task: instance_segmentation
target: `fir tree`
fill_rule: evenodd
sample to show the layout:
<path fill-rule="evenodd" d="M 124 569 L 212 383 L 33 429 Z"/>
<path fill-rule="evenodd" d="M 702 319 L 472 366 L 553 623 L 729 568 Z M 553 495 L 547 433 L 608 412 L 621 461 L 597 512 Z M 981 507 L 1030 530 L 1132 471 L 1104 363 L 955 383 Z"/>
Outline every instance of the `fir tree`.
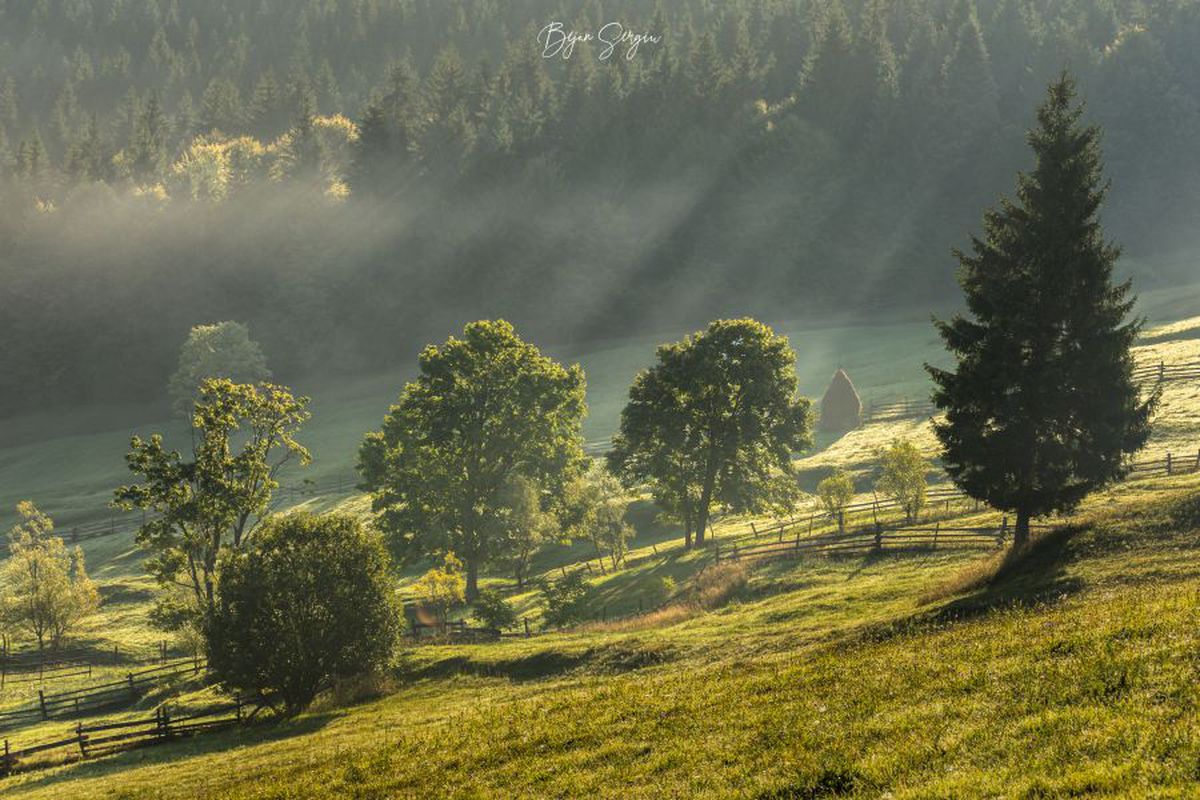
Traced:
<path fill-rule="evenodd" d="M 937 323 L 940 334 L 958 362 L 954 371 L 926 366 L 937 386 L 933 400 L 947 415 L 936 427 L 947 472 L 967 494 L 1016 515 L 1016 547 L 1028 542 L 1030 518 L 1073 508 L 1091 492 L 1123 476 L 1126 457 L 1146 443 L 1154 397 L 1144 400 L 1132 378 L 1133 361 L 1130 348 L 1142 324 L 1128 316 L 1134 302 L 1129 283 L 1113 284 L 1112 272 L 1119 250 L 1104 240 L 1097 214 L 1104 198 L 1098 128 L 1081 126 L 1082 105 L 1076 105 L 1074 82 L 1065 74 L 1050 87 L 1028 141 L 1036 157 L 1033 172 L 1019 175 L 1016 201 L 1005 200 L 984 215 L 984 236 L 972 239 L 972 253 L 957 252 L 969 314 Z"/>

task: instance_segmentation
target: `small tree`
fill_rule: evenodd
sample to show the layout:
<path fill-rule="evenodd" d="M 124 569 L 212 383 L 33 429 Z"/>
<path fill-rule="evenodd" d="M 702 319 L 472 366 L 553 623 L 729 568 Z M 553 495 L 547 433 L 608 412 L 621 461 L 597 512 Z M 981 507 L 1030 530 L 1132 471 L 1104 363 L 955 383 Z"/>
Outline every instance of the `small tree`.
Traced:
<path fill-rule="evenodd" d="M 569 487 L 566 500 L 567 518 L 572 534 L 585 539 L 592 545 L 602 569 L 606 555 L 613 569 L 617 569 L 623 562 L 630 542 L 635 534 L 634 528 L 625 520 L 630 497 L 618 480 L 598 462 L 593 464 L 587 475 L 579 479 Z"/>
<path fill-rule="evenodd" d="M 799 491 L 793 476 L 792 456 L 810 444 L 810 402 L 798 395 L 794 353 L 785 337 L 776 335 L 768 326 L 751 319 L 713 321 L 707 329 L 680 342 L 659 347 L 656 364 L 636 377 L 608 458 L 609 467 L 630 487 L 648 485 L 660 507 L 683 522 L 686 545 L 703 544 L 712 506 L 720 505 L 737 512 L 757 512 L 791 507 Z"/>
<path fill-rule="evenodd" d="M 199 620 L 214 607 L 219 558 L 226 549 L 239 549 L 249 540 L 269 506 L 280 468 L 294 459 L 307 464 L 309 452 L 293 438 L 307 417 L 307 398 L 295 398 L 286 387 L 264 384 L 258 386 L 235 384 L 225 379 L 207 379 L 192 414 L 193 441 L 190 461 L 176 451 L 167 450 L 159 433 L 146 440 L 134 435 L 126 459 L 129 469 L 143 481 L 116 489 L 114 504 L 121 509 L 146 509 L 158 513 L 139 528 L 137 542 L 153 554 L 146 566 L 165 591 L 154 618 L 163 626 L 176 629 Z"/>
<path fill-rule="evenodd" d="M 590 597 L 590 587 L 581 571 L 576 570 L 556 579 L 552 579 L 545 584 L 542 591 L 545 608 L 543 616 L 546 627 L 564 627 L 584 620 Z"/>
<path fill-rule="evenodd" d="M 477 321 L 466 326 L 462 339 L 452 337 L 442 346 L 428 346 L 420 356 L 420 375 L 405 387 L 397 404 L 390 408 L 381 431 L 369 434 L 360 451 L 360 469 L 380 520 L 403 559 L 410 562 L 449 550 L 459 555 L 465 564 L 468 600 L 476 597 L 480 570 L 495 559 L 509 557 L 506 517 L 513 478 L 525 477 L 553 497 L 584 467 L 581 426 L 586 409 L 584 376 L 579 366 L 563 367 L 520 338 L 509 323 L 502 321 Z"/>
<path fill-rule="evenodd" d="M 271 377 L 261 346 L 250 338 L 248 327 L 242 323 L 227 321 L 206 325 L 194 325 L 181 349 L 177 369 L 168 382 L 168 392 L 176 414 L 185 418 L 191 414 L 192 406 L 199 397 L 201 384 L 208 378 L 224 378 L 236 383 L 258 383 Z"/>
<path fill-rule="evenodd" d="M 518 588 L 524 588 L 533 556 L 547 543 L 555 540 L 558 528 L 554 516 L 542 508 L 543 501 L 542 493 L 535 482 L 518 474 L 511 479 L 497 511 L 497 523 L 504 530 L 497 536 L 504 541 L 503 549 L 511 562 Z"/>
<path fill-rule="evenodd" d="M 903 509 L 907 523 L 914 522 L 925 504 L 926 492 L 926 477 L 930 467 L 929 463 L 916 446 L 910 441 L 896 439 L 879 453 L 880 461 L 880 475 L 876 484 L 877 490 L 894 500 Z"/>
<path fill-rule="evenodd" d="M 515 627 L 517 620 L 517 615 L 513 608 L 496 590 L 485 589 L 480 592 L 473 605 L 474 615 L 485 627 L 497 630 L 503 630 Z"/>
<path fill-rule="evenodd" d="M 11 530 L 9 536 L 9 557 L 0 571 L 0 594 L 7 620 L 15 629 L 24 631 L 36 640 L 40 651 L 47 643 L 56 648 L 76 625 L 99 607 L 99 594 L 87 574 L 81 548 L 68 549 L 61 538 L 53 535 L 53 521 L 29 501 L 23 501 L 16 507 L 22 521 Z"/>
<path fill-rule="evenodd" d="M 228 687 L 252 693 L 292 714 L 300 712 L 337 680 L 364 674 L 388 664 L 400 631 L 400 617 L 387 553 L 381 538 L 350 515 L 297 513 L 269 519 L 260 529 L 252 546 L 240 551 L 229 551 L 223 558 L 217 604 L 204 626 L 210 667 L 217 678 Z"/>
<path fill-rule="evenodd" d="M 831 475 L 819 482 L 817 489 L 818 495 L 827 512 L 837 520 L 839 532 L 845 532 L 845 509 L 855 494 L 853 478 L 844 470 L 838 469 Z"/>
<path fill-rule="evenodd" d="M 430 569 L 412 585 L 412 591 L 421 601 L 423 605 L 434 612 L 443 631 L 448 623 L 449 612 L 466 601 L 466 581 L 463 575 L 463 562 L 453 553 L 445 553 L 441 566 Z"/>

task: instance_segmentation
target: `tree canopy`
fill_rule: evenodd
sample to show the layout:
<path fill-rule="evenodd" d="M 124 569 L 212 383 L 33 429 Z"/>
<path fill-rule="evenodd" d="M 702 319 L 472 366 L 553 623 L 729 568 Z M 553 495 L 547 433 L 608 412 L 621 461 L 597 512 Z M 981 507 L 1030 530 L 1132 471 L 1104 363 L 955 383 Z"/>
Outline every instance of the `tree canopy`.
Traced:
<path fill-rule="evenodd" d="M 629 486 L 648 485 L 657 503 L 683 523 L 687 545 L 703 544 L 712 508 L 717 505 L 742 513 L 789 506 L 799 492 L 792 473 L 792 457 L 810 445 L 810 401 L 798 395 L 794 353 L 786 339 L 754 319 L 713 321 L 704 331 L 659 348 L 655 365 L 636 376 L 607 463 Z"/>
<path fill-rule="evenodd" d="M 241 548 L 267 514 L 280 469 L 294 460 L 307 465 L 311 456 L 294 437 L 308 416 L 306 397 L 295 398 L 287 388 L 271 384 L 236 384 L 220 377 L 203 380 L 191 418 L 193 433 L 190 459 L 176 450 L 168 449 L 160 433 L 147 440 L 134 435 L 126 459 L 129 470 L 141 480 L 115 489 L 114 505 L 125 510 L 142 509 L 153 512 L 137 532 L 138 543 L 152 554 L 146 566 L 164 589 L 157 620 L 169 628 L 197 623 L 214 608 L 220 559 L 225 550 Z"/>
<path fill-rule="evenodd" d="M 380 520 L 402 560 L 410 561 L 451 550 L 466 563 L 468 600 L 477 596 L 479 571 L 496 558 L 506 556 L 506 521 L 513 504 L 512 480 L 525 478 L 552 495 L 561 495 L 563 486 L 584 468 L 581 426 L 586 409 L 584 372 L 578 366 L 564 367 L 519 337 L 511 324 L 501 320 L 472 322 L 465 327 L 462 338 L 451 337 L 442 346 L 430 345 L 420 355 L 418 376 L 406 386 L 385 417 L 382 429 L 367 436 L 360 450 L 360 470 Z"/>

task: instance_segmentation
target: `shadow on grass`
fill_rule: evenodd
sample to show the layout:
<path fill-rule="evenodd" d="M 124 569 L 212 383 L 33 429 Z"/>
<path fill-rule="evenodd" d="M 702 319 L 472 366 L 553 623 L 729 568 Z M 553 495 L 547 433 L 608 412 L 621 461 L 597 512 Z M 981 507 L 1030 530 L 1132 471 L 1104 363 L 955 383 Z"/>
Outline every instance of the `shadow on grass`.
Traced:
<path fill-rule="evenodd" d="M 32 777 L 27 772 L 19 784 L 22 789 L 44 788 L 71 781 L 112 776 L 132 767 L 167 765 L 182 758 L 220 753 L 235 748 L 282 740 L 315 733 L 343 714 L 335 711 L 310 714 L 297 719 L 263 721 L 228 730 L 203 734 L 166 743 L 136 748 L 89 760 L 72 761 L 64 768 Z"/>
<path fill-rule="evenodd" d="M 677 657 L 674 648 L 660 644 L 642 644 L 635 642 L 618 642 L 571 652 L 550 649 L 514 658 L 495 660 L 476 660 L 464 655 L 452 656 L 432 663 L 400 669 L 399 676 L 404 681 L 445 678 L 460 675 L 503 678 L 518 682 L 539 680 L 581 670 L 593 673 L 610 674 L 622 673 L 666 663 Z"/>

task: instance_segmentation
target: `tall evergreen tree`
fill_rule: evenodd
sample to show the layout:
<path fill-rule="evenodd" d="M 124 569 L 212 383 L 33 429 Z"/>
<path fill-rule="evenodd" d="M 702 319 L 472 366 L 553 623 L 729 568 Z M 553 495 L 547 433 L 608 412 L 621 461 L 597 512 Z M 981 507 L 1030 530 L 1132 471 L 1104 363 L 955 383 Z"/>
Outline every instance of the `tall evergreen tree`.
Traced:
<path fill-rule="evenodd" d="M 1015 545 L 1022 546 L 1028 541 L 1030 518 L 1073 508 L 1091 492 L 1123 476 L 1127 456 L 1146 443 L 1154 398 L 1142 399 L 1132 377 L 1133 361 L 1130 349 L 1142 323 L 1128 318 L 1134 302 L 1129 283 L 1113 284 L 1112 272 L 1119 248 L 1105 241 L 1097 216 L 1104 197 L 1098 127 L 1081 127 L 1082 104 L 1076 104 L 1074 81 L 1065 74 L 1050 87 L 1027 140 L 1036 157 L 1033 172 L 1019 175 L 1015 201 L 1004 199 L 984 216 L 984 237 L 973 238 L 971 254 L 956 251 L 969 313 L 936 325 L 958 365 L 954 371 L 926 366 L 937 386 L 933 401 L 947 416 L 935 426 L 947 471 L 965 493 L 1016 515 Z"/>

